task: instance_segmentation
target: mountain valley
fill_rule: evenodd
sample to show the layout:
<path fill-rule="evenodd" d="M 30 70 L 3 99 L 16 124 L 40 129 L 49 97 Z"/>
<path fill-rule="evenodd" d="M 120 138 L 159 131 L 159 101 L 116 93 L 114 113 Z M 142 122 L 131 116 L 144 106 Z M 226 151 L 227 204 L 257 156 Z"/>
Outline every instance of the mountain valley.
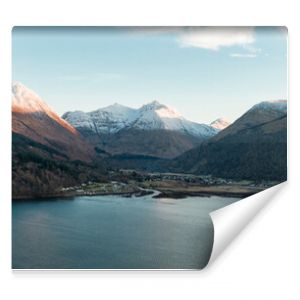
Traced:
<path fill-rule="evenodd" d="M 156 188 L 165 194 L 174 196 L 174 192 L 181 195 L 206 192 L 226 193 L 233 181 L 249 180 L 259 187 L 264 181 L 277 182 L 286 180 L 287 168 L 287 105 L 285 100 L 261 102 L 250 109 L 232 124 L 222 117 L 207 125 L 189 121 L 174 109 L 155 101 L 135 109 L 116 104 L 88 113 L 78 111 L 65 113 L 61 118 L 35 93 L 20 83 L 14 82 L 12 88 L 12 154 L 13 198 L 51 197 L 64 195 L 66 187 L 78 187 L 89 182 L 107 183 L 112 182 L 121 182 L 122 191 L 126 193 L 134 186 L 141 188 Z M 261 188 L 250 188 L 234 184 L 230 188 L 246 195 L 259 191 Z M 176 180 L 167 180 L 171 175 L 156 176 L 148 182 L 141 183 L 146 178 L 152 178 L 149 174 L 162 173 L 176 174 Z M 190 176 L 198 176 L 200 181 L 194 182 Z M 133 170 L 130 176 L 121 170 Z M 187 177 L 183 174 L 194 174 Z"/>

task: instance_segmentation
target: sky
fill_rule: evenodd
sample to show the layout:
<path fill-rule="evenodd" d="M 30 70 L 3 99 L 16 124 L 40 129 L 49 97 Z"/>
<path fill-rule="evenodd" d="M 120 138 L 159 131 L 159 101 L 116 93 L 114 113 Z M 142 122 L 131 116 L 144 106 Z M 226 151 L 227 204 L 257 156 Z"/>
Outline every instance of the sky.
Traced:
<path fill-rule="evenodd" d="M 21 82 L 40 96 L 60 115 L 67 111 L 81 110 L 87 112 L 116 103 L 136 108 L 154 100 L 177 109 L 187 119 L 201 123 L 209 123 L 221 116 L 233 121 L 258 102 L 269 100 L 287 99 L 287 30 L 283 27 L 101 27 L 14 27 L 12 34 L 12 80 Z"/>

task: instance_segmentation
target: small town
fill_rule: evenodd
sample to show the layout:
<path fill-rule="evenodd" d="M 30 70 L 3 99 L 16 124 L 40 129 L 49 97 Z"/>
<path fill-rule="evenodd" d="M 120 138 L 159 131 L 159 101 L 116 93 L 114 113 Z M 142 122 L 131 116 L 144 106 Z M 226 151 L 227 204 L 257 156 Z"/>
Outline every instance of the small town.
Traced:
<path fill-rule="evenodd" d="M 177 173 L 153 173 L 141 172 L 134 170 L 127 170 L 123 169 L 118 172 L 110 171 L 107 182 L 94 182 L 90 181 L 74 186 L 64 187 L 59 191 L 65 196 L 75 196 L 112 195 L 121 195 L 125 197 L 135 196 L 137 197 L 151 194 L 155 191 L 161 192 L 154 197 L 167 197 L 183 198 L 187 196 L 198 196 L 210 194 L 213 195 L 228 195 L 238 197 L 251 195 L 276 184 L 276 182 L 270 181 L 264 181 L 256 182 L 248 180 L 241 180 L 239 181 L 230 179 L 218 178 L 212 176 L 206 175 L 183 174 Z"/>

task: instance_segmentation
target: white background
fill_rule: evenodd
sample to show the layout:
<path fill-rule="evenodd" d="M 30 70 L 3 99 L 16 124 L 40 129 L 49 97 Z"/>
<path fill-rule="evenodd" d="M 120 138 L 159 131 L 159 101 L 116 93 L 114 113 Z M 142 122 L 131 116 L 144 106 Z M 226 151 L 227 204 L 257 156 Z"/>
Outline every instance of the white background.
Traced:
<path fill-rule="evenodd" d="M 300 299 L 300 233 L 300 199 L 297 187 L 300 166 L 299 161 L 300 152 L 299 145 L 299 87 L 300 83 L 299 64 L 300 49 L 299 44 L 299 12 L 296 1 L 211 1 L 207 2 L 197 1 L 165 1 L 161 0 L 137 1 L 75 1 L 41 1 L 24 0 L 20 1 L 1 1 L 0 6 L 0 90 L 1 94 L 0 139 L 1 144 L 0 179 L 1 184 L 0 213 L 0 299 L 152 299 L 273 299 Z M 10 62 L 10 30 L 13 25 L 286 25 L 289 29 L 289 92 L 289 183 L 235 240 L 213 265 L 203 271 L 177 272 L 166 271 L 134 272 L 14 272 L 10 271 L 10 163 L 10 87 L 11 83 Z"/>

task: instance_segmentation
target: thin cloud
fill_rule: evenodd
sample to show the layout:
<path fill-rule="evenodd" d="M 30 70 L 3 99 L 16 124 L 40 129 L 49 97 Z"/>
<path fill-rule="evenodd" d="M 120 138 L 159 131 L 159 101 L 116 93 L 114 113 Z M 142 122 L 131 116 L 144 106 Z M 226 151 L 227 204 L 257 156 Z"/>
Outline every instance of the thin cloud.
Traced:
<path fill-rule="evenodd" d="M 254 34 L 254 27 L 193 27 L 185 30 L 181 33 L 178 41 L 182 47 L 194 47 L 218 51 L 221 47 L 242 46 L 248 45 L 254 43 L 255 39 Z"/>
<path fill-rule="evenodd" d="M 231 53 L 230 56 L 234 58 L 256 58 L 257 56 L 256 54 L 250 53 Z"/>
<path fill-rule="evenodd" d="M 249 53 L 258 54 L 262 52 L 262 49 L 261 48 L 257 48 L 252 45 L 245 45 L 244 47 L 245 51 L 246 49 Z"/>

